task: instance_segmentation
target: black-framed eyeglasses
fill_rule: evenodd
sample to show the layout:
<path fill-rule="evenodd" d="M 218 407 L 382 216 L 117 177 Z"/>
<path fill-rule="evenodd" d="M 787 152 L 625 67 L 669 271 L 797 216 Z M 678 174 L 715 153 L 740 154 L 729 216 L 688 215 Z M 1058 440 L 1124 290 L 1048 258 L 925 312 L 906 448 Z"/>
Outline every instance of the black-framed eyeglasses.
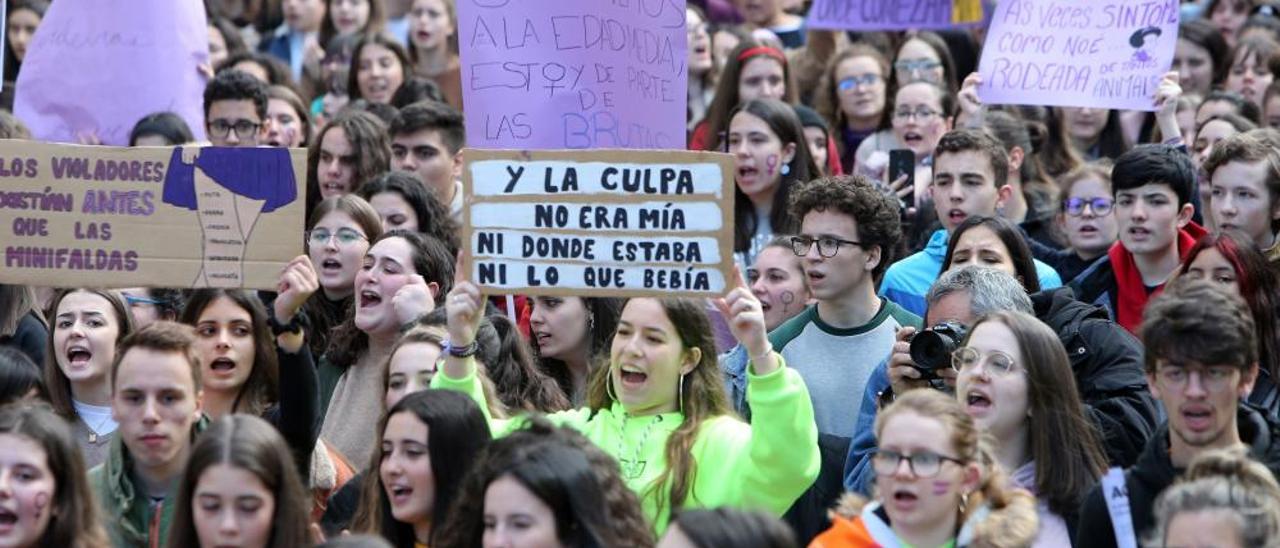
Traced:
<path fill-rule="evenodd" d="M 921 478 L 933 478 L 939 473 L 944 462 L 952 462 L 959 465 L 965 465 L 965 461 L 951 457 L 927 451 L 923 451 L 908 455 L 889 450 L 879 449 L 873 455 L 873 468 L 878 475 L 885 476 L 893 475 L 903 461 L 907 461 L 909 470 L 913 476 Z"/>
<path fill-rule="evenodd" d="M 876 74 L 872 74 L 868 73 L 860 76 L 852 76 L 841 80 L 837 83 L 839 91 L 848 91 L 858 87 L 875 85 L 880 80 L 880 76 Z"/>
<path fill-rule="evenodd" d="M 323 228 L 321 229 L 314 229 L 307 232 L 307 239 L 310 245 L 315 246 L 322 246 L 328 243 L 331 239 L 336 238 L 337 243 L 342 246 L 346 246 L 366 238 L 365 236 L 356 231 L 349 228 L 341 228 L 334 232 Z"/>
<path fill-rule="evenodd" d="M 1094 197 L 1090 198 L 1069 198 L 1063 202 L 1063 208 L 1066 213 L 1071 216 L 1082 216 L 1087 205 L 1096 216 L 1104 216 L 1108 214 L 1112 211 L 1114 204 L 1114 199 L 1107 197 Z"/>
<path fill-rule="evenodd" d="M 208 127 L 211 135 L 220 138 L 225 138 L 233 130 L 238 138 L 246 138 L 251 136 L 258 131 L 263 124 L 244 119 L 240 119 L 232 121 L 221 119 L 216 119 L 209 122 Z"/>
<path fill-rule="evenodd" d="M 795 236 L 791 238 L 792 249 L 794 254 L 801 257 L 806 256 L 816 241 L 819 255 L 824 258 L 830 258 L 835 256 L 842 245 L 862 246 L 862 242 L 841 239 L 833 237 L 827 236 L 816 238 L 812 238 L 804 236 Z"/>

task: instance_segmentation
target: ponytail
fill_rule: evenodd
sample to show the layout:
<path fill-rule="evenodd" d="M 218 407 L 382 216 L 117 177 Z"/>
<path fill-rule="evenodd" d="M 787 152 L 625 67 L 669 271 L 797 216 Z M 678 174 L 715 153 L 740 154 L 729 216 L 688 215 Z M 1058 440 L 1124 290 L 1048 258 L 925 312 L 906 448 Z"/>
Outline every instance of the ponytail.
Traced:
<path fill-rule="evenodd" d="M 972 526 L 972 537 L 962 544 L 964 530 L 956 545 L 996 548 L 1030 546 L 1038 533 L 1039 527 L 1036 499 L 1029 493 L 1012 485 L 1007 475 L 999 465 L 988 437 L 983 437 L 978 445 L 978 461 L 982 470 L 980 487 L 969 496 L 961 516 L 966 529 Z M 986 512 L 985 516 L 970 526 L 969 520 L 975 518 L 981 512 Z"/>

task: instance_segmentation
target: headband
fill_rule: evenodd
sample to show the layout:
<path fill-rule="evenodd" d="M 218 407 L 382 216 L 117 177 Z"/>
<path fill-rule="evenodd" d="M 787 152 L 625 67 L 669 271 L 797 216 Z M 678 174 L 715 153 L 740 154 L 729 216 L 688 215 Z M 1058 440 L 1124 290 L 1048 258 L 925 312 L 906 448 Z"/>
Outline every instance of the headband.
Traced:
<path fill-rule="evenodd" d="M 775 48 L 767 46 L 756 46 L 745 50 L 738 55 L 737 61 L 742 62 L 751 57 L 762 55 L 766 55 L 774 58 L 780 61 L 784 64 L 786 63 L 786 57 L 782 52 Z"/>

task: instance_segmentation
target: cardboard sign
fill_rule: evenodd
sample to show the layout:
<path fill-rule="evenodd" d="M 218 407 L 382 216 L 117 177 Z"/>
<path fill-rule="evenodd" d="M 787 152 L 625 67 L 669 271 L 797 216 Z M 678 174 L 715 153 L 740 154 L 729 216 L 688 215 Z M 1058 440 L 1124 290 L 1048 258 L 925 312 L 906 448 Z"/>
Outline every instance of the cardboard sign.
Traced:
<path fill-rule="evenodd" d="M 1170 69 L 1177 39 L 1180 9 L 1178 0 L 1006 0 L 998 4 L 989 28 L 979 67 L 983 82 L 978 94 L 985 103 L 1067 106 L 1154 111 L 1154 95 L 1162 76 Z"/>
<path fill-rule="evenodd" d="M 806 25 L 811 28 L 864 31 L 922 29 L 942 29 L 980 24 L 983 19 L 983 8 L 980 0 L 815 0 L 808 14 Z"/>
<path fill-rule="evenodd" d="M 127 146 L 131 128 L 146 115 L 163 111 L 175 112 L 186 121 L 197 141 L 204 139 L 202 96 L 206 81 L 196 67 L 208 62 L 208 30 L 202 3 L 190 0 L 59 0 L 51 4 L 30 43 L 16 84 L 14 114 L 26 123 L 35 138 L 45 141 L 77 143 L 94 134 L 102 144 Z"/>
<path fill-rule="evenodd" d="M 305 159 L 304 149 L 164 147 L 123 148 L 48 144 L 4 139 L 0 145 L 0 283 L 64 287 L 216 287 L 274 289 L 281 269 L 303 251 Z"/>
<path fill-rule="evenodd" d="M 604 1 L 598 0 L 458 0 L 458 30 L 468 146 L 479 148 L 540 149 L 685 149 L 687 88 L 687 42 L 683 0 Z"/>
<path fill-rule="evenodd" d="M 727 154 L 677 151 L 626 151 L 616 150 L 527 152 L 466 150 L 464 157 L 464 245 L 469 247 L 462 267 L 470 280 L 491 292 L 572 296 L 718 296 L 728 292 L 733 282 L 733 158 Z"/>

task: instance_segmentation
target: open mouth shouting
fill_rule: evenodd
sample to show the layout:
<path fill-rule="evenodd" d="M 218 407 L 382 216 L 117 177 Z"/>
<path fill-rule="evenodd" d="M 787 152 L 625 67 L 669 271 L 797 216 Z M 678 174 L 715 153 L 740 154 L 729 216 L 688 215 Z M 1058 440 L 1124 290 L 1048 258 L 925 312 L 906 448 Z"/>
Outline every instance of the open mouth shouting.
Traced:
<path fill-rule="evenodd" d="M 624 388 L 632 389 L 636 389 L 644 385 L 648 375 L 645 371 L 638 367 L 630 365 L 623 365 L 619 367 L 619 377 Z"/>
<path fill-rule="evenodd" d="M 67 348 L 65 355 L 68 365 L 73 369 L 83 368 L 88 366 L 91 360 L 93 355 L 88 346 L 76 343 Z"/>
<path fill-rule="evenodd" d="M 392 505 L 398 507 L 403 506 L 411 502 L 414 491 L 412 487 L 406 484 L 393 484 L 388 486 L 389 495 Z"/>
<path fill-rule="evenodd" d="M 358 305 L 359 309 L 364 310 L 379 306 L 384 301 L 381 293 L 371 289 L 365 289 L 360 292 L 358 296 Z"/>

